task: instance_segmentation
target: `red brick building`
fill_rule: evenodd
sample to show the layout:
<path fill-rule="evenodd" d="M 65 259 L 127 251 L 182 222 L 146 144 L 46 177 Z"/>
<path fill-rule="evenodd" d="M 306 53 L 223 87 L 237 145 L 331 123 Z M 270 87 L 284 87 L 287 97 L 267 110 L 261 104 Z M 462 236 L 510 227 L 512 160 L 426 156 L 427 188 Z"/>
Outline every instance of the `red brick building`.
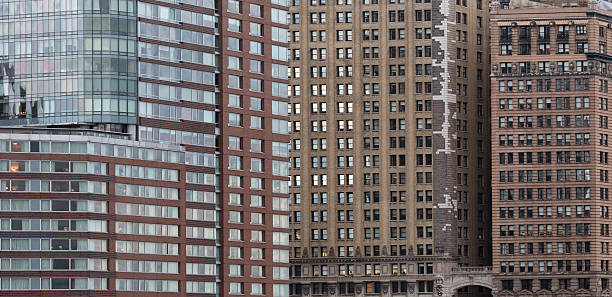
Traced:
<path fill-rule="evenodd" d="M 583 296 L 604 296 L 609 293 L 610 236 L 609 227 L 609 162 L 608 89 L 611 57 L 609 40 L 612 35 L 612 13 L 585 7 L 502 10 L 494 10 L 491 16 L 492 94 L 491 104 L 492 132 L 493 262 L 494 279 L 500 296 L 537 292 Z"/>

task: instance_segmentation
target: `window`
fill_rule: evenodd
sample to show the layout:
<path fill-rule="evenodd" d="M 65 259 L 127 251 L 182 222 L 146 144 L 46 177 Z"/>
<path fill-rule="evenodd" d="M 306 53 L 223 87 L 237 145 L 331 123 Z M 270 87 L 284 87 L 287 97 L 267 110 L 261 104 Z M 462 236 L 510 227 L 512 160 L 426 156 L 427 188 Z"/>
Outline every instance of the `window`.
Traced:
<path fill-rule="evenodd" d="M 228 49 L 234 51 L 241 51 L 242 49 L 242 40 L 238 38 L 230 37 L 228 37 Z"/>
<path fill-rule="evenodd" d="M 260 18 L 264 17 L 263 16 L 263 6 L 261 5 L 254 4 L 250 4 L 249 9 L 249 16 Z M 241 2 L 239 1 L 234 1 L 237 2 Z"/>
<path fill-rule="evenodd" d="M 228 121 L 230 126 L 234 126 L 241 127 L 242 125 L 242 114 L 230 113 L 229 112 L 228 119 L 229 117 Z"/>
<path fill-rule="evenodd" d="M 258 74 L 263 74 L 263 61 L 255 60 L 250 60 L 249 69 L 250 72 Z"/>
<path fill-rule="evenodd" d="M 251 116 L 250 119 L 250 128 L 253 129 L 263 129 L 264 125 L 264 121 L 263 117 L 255 116 Z"/>
<path fill-rule="evenodd" d="M 236 32 L 238 33 L 242 32 L 242 21 L 237 19 L 229 18 L 228 19 L 228 31 L 232 32 Z"/>
<path fill-rule="evenodd" d="M 250 41 L 249 53 L 259 55 L 263 55 L 263 43 L 254 41 Z"/>
<path fill-rule="evenodd" d="M 228 87 L 232 89 L 242 89 L 243 84 L 243 80 L 242 76 L 228 75 Z"/>

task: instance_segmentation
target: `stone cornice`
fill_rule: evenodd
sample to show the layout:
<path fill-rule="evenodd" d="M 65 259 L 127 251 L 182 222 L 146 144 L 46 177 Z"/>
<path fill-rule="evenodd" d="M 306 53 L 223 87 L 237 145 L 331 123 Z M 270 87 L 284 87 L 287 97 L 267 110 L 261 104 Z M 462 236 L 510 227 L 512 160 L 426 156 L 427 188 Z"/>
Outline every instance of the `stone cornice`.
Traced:
<path fill-rule="evenodd" d="M 459 259 L 451 257 L 422 256 L 381 256 L 379 257 L 332 257 L 310 258 L 294 258 L 290 259 L 290 263 L 294 265 L 299 264 L 334 264 L 357 263 L 380 263 L 403 262 L 450 262 L 455 263 Z"/>

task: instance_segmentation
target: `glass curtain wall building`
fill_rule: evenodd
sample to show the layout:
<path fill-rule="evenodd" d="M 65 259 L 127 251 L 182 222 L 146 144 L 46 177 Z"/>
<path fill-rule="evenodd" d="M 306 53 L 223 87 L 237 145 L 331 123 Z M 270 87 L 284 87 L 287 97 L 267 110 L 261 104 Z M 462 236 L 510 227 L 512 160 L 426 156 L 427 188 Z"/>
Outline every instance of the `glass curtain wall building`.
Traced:
<path fill-rule="evenodd" d="M 0 60 L 3 76 L 0 91 L 2 98 L 0 117 L 1 125 L 47 125 L 71 123 L 94 123 L 137 124 L 137 84 L 137 3 L 133 1 L 2 1 L 0 12 L 2 20 L 2 45 L 0 49 Z"/>
<path fill-rule="evenodd" d="M 289 219 L 287 55 L 288 3 L 282 0 L 260 1 L 169 0 L 165 1 L 97 0 L 54 0 L 16 1 L 0 0 L 0 254 L 0 294 L 42 296 L 50 293 L 77 296 L 132 296 L 143 293 L 164 296 L 289 296 Z"/>

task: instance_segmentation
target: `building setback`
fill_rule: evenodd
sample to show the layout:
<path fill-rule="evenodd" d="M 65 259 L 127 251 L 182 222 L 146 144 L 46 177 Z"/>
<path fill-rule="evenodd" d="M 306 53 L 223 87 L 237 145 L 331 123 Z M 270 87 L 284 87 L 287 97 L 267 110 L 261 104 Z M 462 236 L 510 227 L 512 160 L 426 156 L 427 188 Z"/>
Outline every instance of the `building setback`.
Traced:
<path fill-rule="evenodd" d="M 168 1 L 101 0 L 69 1 L 47 0 L 20 1 L 0 0 L 0 234 L 0 296 L 231 296 L 289 296 L 289 147 L 287 79 L 288 67 L 288 0 L 257 1 L 172 0 Z"/>
<path fill-rule="evenodd" d="M 290 9 L 290 41 L 289 88 L 291 115 L 291 233 L 292 295 L 312 294 L 394 296 L 412 296 L 416 294 L 432 294 L 441 275 L 450 273 L 452 267 L 489 265 L 490 257 L 490 220 L 488 80 L 488 3 L 484 1 L 425 0 L 421 1 L 385 0 L 292 0 Z M 481 291 L 475 289 L 466 295 L 475 296 Z"/>
<path fill-rule="evenodd" d="M 491 102 L 492 134 L 493 267 L 495 284 L 500 296 L 512 296 L 537 293 L 575 296 L 605 296 L 610 294 L 609 279 L 610 262 L 609 173 L 608 89 L 611 57 L 609 40 L 612 35 L 612 15 L 609 11 L 595 10 L 596 1 L 590 1 L 591 7 L 498 10 L 494 5 L 491 16 L 492 94 Z"/>

